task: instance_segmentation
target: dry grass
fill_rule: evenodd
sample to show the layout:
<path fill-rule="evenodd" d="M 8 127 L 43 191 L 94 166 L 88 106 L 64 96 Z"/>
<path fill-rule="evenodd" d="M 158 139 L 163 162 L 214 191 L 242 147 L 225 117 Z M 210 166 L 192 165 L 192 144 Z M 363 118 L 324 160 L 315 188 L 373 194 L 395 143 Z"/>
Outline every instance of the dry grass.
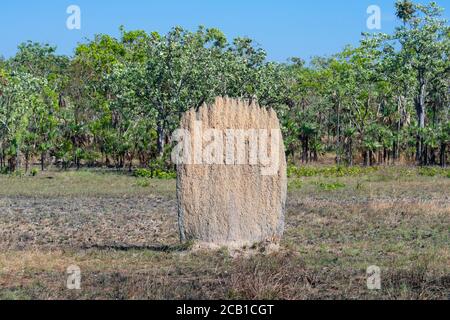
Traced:
<path fill-rule="evenodd" d="M 443 176 L 430 177 L 417 175 L 412 169 L 385 168 L 369 175 L 335 178 L 316 176 L 290 181 L 286 233 L 279 253 L 234 256 L 224 249 L 212 252 L 192 251 L 178 244 L 174 181 L 150 181 L 144 184 L 129 176 L 111 173 L 93 172 L 46 173 L 37 177 L 0 177 L 0 299 L 9 299 L 449 299 L 450 292 L 450 179 Z M 74 263 L 82 269 L 82 291 L 71 291 L 66 288 L 66 268 Z M 377 264 L 382 270 L 382 291 L 369 291 L 366 286 L 366 267 Z"/>

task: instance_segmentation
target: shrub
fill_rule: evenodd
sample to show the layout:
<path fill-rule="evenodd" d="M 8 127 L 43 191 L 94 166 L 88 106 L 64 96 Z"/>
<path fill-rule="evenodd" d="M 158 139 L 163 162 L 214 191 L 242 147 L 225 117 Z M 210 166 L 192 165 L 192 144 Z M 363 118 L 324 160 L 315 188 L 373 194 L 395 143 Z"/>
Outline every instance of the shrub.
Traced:
<path fill-rule="evenodd" d="M 11 176 L 18 177 L 23 177 L 25 175 L 23 170 L 18 170 L 14 171 L 12 174 L 11 172 Z"/>
<path fill-rule="evenodd" d="M 438 174 L 438 170 L 436 168 L 432 168 L 424 167 L 425 168 L 420 168 L 418 172 L 419 175 L 424 176 L 434 177 L 435 176 Z"/>
<path fill-rule="evenodd" d="M 322 183 L 317 183 L 319 189 L 326 191 L 331 191 L 336 190 L 342 188 L 344 188 L 346 185 L 342 183 L 338 182 L 332 183 L 326 183 L 320 182 Z"/>
<path fill-rule="evenodd" d="M 295 179 L 297 180 L 293 180 L 289 181 L 288 188 L 291 189 L 301 189 L 303 185 L 302 181 Z"/>
<path fill-rule="evenodd" d="M 38 169 L 34 168 L 32 170 L 31 168 L 30 175 L 34 177 L 37 176 L 38 172 Z"/>
<path fill-rule="evenodd" d="M 141 187 L 148 187 L 150 184 L 150 180 L 145 178 L 138 178 L 136 184 Z"/>
<path fill-rule="evenodd" d="M 349 167 L 338 166 L 322 167 L 315 167 L 307 166 L 297 167 L 292 165 L 289 166 L 287 171 L 288 177 L 311 177 L 315 176 L 334 177 L 355 176 L 367 174 L 377 171 L 379 169 L 376 167 L 361 167 L 357 166 Z"/>
<path fill-rule="evenodd" d="M 154 179 L 152 178 L 159 179 L 172 179 L 176 178 L 176 172 L 172 171 L 167 171 L 160 169 L 151 170 L 142 168 L 140 169 L 136 169 L 133 174 L 135 177 L 142 178 L 149 178 Z"/>
<path fill-rule="evenodd" d="M 153 177 L 151 178 L 164 179 L 168 180 L 172 179 L 175 179 L 177 176 L 176 172 L 172 171 L 156 170 L 153 173 Z"/>
<path fill-rule="evenodd" d="M 139 168 L 134 171 L 133 174 L 135 177 L 144 178 L 151 178 L 152 176 L 152 175 L 151 171 L 147 169 Z"/>
<path fill-rule="evenodd" d="M 433 167 L 423 167 L 418 169 L 418 174 L 422 176 L 434 177 L 440 175 L 440 176 L 449 177 L 450 179 L 450 170 L 448 169 Z"/>

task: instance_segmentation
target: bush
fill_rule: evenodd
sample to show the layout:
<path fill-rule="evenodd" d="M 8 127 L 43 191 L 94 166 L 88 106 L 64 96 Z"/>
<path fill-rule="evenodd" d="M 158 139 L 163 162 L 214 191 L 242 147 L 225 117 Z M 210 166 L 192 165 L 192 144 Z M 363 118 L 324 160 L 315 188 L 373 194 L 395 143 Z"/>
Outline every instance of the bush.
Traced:
<path fill-rule="evenodd" d="M 32 170 L 31 168 L 30 175 L 34 177 L 37 176 L 38 172 L 38 169 L 34 168 Z"/>
<path fill-rule="evenodd" d="M 334 177 L 355 176 L 367 174 L 377 171 L 379 169 L 376 167 L 361 167 L 357 166 L 349 167 L 336 166 L 326 167 L 315 167 L 307 166 L 297 167 L 292 165 L 289 166 L 287 171 L 288 177 L 311 177 L 315 176 Z"/>
<path fill-rule="evenodd" d="M 160 169 L 151 170 L 147 169 L 141 169 L 136 169 L 133 174 L 136 177 L 140 178 L 161 179 L 167 179 L 167 180 L 176 178 L 176 172 L 172 171 L 167 171 Z"/>
<path fill-rule="evenodd" d="M 435 168 L 431 168 L 423 167 L 425 168 L 421 168 L 418 170 L 418 174 L 422 176 L 426 176 L 433 177 L 437 175 L 438 174 L 438 170 Z"/>
<path fill-rule="evenodd" d="M 176 179 L 177 175 L 176 172 L 172 171 L 168 171 L 160 170 L 158 169 L 153 172 L 153 176 L 152 178 L 169 180 L 172 179 Z"/>
<path fill-rule="evenodd" d="M 152 176 L 152 175 L 151 171 L 147 169 L 139 168 L 134 171 L 133 174 L 135 177 L 144 178 L 151 178 Z"/>
<path fill-rule="evenodd" d="M 136 184 L 137 185 L 141 187 L 145 187 L 143 188 L 150 186 L 150 182 L 149 179 L 145 178 L 138 178 Z"/>
<path fill-rule="evenodd" d="M 422 176 L 434 177 L 439 175 L 442 176 L 450 178 L 450 170 L 448 169 L 439 168 L 435 167 L 423 167 L 418 169 L 418 174 Z"/>
<path fill-rule="evenodd" d="M 12 171 L 11 176 L 16 177 L 23 177 L 25 174 L 23 170 L 17 170 L 13 172 Z"/>
<path fill-rule="evenodd" d="M 293 190 L 300 189 L 304 186 L 303 185 L 302 181 L 298 180 L 290 180 L 288 184 L 288 188 Z"/>
<path fill-rule="evenodd" d="M 346 185 L 342 183 L 338 182 L 332 183 L 326 183 L 320 182 L 322 183 L 317 183 L 318 187 L 322 190 L 327 191 L 331 191 L 336 190 L 341 188 L 345 188 Z"/>

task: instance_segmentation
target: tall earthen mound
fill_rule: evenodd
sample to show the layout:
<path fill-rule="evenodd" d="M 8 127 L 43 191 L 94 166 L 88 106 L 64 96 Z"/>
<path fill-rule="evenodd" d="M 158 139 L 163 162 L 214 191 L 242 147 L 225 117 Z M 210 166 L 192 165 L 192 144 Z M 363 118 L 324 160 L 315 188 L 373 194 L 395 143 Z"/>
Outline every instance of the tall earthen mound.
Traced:
<path fill-rule="evenodd" d="M 231 246 L 243 246 L 266 241 L 277 242 L 283 235 L 287 184 L 285 152 L 278 119 L 275 112 L 244 101 L 218 97 L 213 105 L 204 105 L 198 110 L 191 109 L 183 117 L 177 139 L 179 143 L 176 153 L 177 163 L 177 190 L 180 234 L 182 241 L 193 240 L 208 244 Z"/>

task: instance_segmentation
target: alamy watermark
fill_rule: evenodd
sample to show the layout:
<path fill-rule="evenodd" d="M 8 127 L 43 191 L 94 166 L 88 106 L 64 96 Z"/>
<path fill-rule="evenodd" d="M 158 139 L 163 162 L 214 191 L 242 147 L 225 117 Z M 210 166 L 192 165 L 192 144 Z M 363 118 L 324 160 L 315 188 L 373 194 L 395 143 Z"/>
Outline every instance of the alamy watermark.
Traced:
<path fill-rule="evenodd" d="M 374 265 L 368 267 L 366 272 L 367 274 L 367 288 L 370 290 L 381 290 L 381 271 L 380 267 Z"/>
<path fill-rule="evenodd" d="M 381 23 L 381 9 L 379 6 L 375 5 L 370 5 L 367 9 L 367 13 L 369 16 L 366 23 L 368 29 L 371 30 L 379 30 L 382 28 Z"/>
<path fill-rule="evenodd" d="M 70 15 L 69 16 L 66 21 L 66 25 L 67 29 L 72 30 L 80 30 L 81 28 L 81 10 L 79 6 L 75 5 L 71 5 L 67 8 L 66 13 Z"/>
<path fill-rule="evenodd" d="M 81 290 L 81 268 L 75 265 L 72 265 L 67 268 L 67 272 L 68 276 L 66 284 L 67 289 L 72 290 Z"/>
<path fill-rule="evenodd" d="M 172 140 L 177 143 L 172 152 L 172 162 L 178 165 L 188 164 L 197 165 L 227 165 L 231 166 L 246 165 L 257 166 L 261 168 L 261 175 L 268 176 L 277 174 L 280 166 L 280 157 L 282 138 L 280 129 L 216 129 L 204 128 L 202 121 L 195 121 L 193 131 L 185 129 L 178 129 L 173 133 Z"/>

